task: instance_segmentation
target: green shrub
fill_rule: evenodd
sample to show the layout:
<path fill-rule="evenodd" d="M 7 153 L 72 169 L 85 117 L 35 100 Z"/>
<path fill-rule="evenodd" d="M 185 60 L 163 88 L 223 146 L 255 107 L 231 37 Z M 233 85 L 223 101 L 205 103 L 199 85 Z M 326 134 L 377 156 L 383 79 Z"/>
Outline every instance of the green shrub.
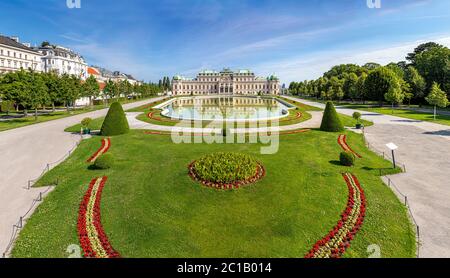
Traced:
<path fill-rule="evenodd" d="M 207 155 L 196 161 L 193 166 L 196 174 L 201 180 L 219 183 L 230 183 L 238 181 L 245 181 L 252 177 L 256 174 L 258 163 L 254 158 L 246 154 L 234 153 L 225 153 L 221 152 Z"/>
<path fill-rule="evenodd" d="M 114 102 L 109 109 L 102 126 L 101 131 L 102 136 L 113 136 L 118 135 L 125 134 L 129 132 L 129 125 L 122 107 L 120 103 Z"/>
<path fill-rule="evenodd" d="M 90 125 L 92 121 L 92 119 L 87 117 L 88 118 L 84 118 L 81 122 L 81 125 L 86 128 L 88 128 Z"/>
<path fill-rule="evenodd" d="M 341 152 L 340 155 L 340 163 L 344 166 L 349 166 L 349 167 L 354 165 L 355 161 L 355 155 L 353 153 L 349 152 Z"/>
<path fill-rule="evenodd" d="M 320 129 L 321 131 L 334 132 L 344 131 L 344 127 L 336 111 L 332 102 L 327 102 L 322 121 Z"/>
<path fill-rule="evenodd" d="M 110 169 L 114 164 L 114 158 L 112 154 L 110 153 L 105 153 L 96 159 L 94 163 L 94 168 L 97 169 L 101 170 Z"/>
<path fill-rule="evenodd" d="M 360 120 L 362 116 L 361 113 L 357 112 L 354 112 L 352 116 L 357 122 L 358 123 L 360 123 Z"/>

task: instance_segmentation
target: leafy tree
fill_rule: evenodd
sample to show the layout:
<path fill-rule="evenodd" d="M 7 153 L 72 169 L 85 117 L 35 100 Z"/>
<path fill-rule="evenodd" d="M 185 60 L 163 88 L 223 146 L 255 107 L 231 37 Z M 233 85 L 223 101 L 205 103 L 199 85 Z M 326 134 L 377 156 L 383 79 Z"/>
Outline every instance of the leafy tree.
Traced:
<path fill-rule="evenodd" d="M 100 90 L 100 89 L 99 85 L 96 79 L 92 74 L 85 82 L 82 86 L 82 96 L 84 97 L 88 97 L 89 99 L 89 105 L 93 105 L 93 99 L 99 96 Z"/>
<path fill-rule="evenodd" d="M 43 75 L 43 79 L 48 90 L 47 91 L 47 104 L 51 104 L 52 108 L 52 111 L 55 112 L 55 102 L 59 102 L 61 98 L 61 84 L 60 79 L 57 74 L 53 72 L 48 72 L 50 73 L 44 73 Z"/>
<path fill-rule="evenodd" d="M 436 120 L 436 107 L 438 106 L 442 108 L 444 108 L 448 106 L 449 102 L 446 93 L 440 89 L 440 86 L 435 81 L 432 85 L 430 93 L 426 98 L 426 100 L 429 104 L 434 106 L 434 120 Z"/>
<path fill-rule="evenodd" d="M 412 97 L 413 97 L 418 99 L 423 97 L 426 89 L 426 84 L 425 80 L 419 73 L 416 68 L 412 66 L 408 66 L 405 72 L 405 81 L 410 85 L 411 89 Z"/>
<path fill-rule="evenodd" d="M 401 67 L 398 64 L 394 63 L 390 63 L 385 67 L 393 71 L 397 76 L 399 78 L 403 79 L 405 75 L 405 73 Z"/>
<path fill-rule="evenodd" d="M 345 93 L 352 99 L 358 98 L 358 90 L 357 86 L 358 80 L 358 76 L 354 73 L 350 73 L 345 81 L 344 88 L 345 89 Z"/>
<path fill-rule="evenodd" d="M 45 83 L 44 79 L 41 74 L 34 72 L 30 72 L 27 81 L 26 86 L 29 87 L 28 91 L 30 92 L 29 99 L 29 103 L 30 107 L 34 109 L 35 113 L 35 120 L 37 120 L 38 116 L 38 109 L 40 106 L 45 104 L 45 103 L 48 99 L 48 94 L 47 96 L 48 89 Z"/>
<path fill-rule="evenodd" d="M 391 70 L 385 67 L 380 67 L 370 72 L 370 73 L 365 81 L 365 91 L 366 95 L 369 100 L 378 101 L 381 107 L 385 98 L 385 94 L 389 92 L 392 87 L 398 86 L 398 79 L 395 73 Z"/>
<path fill-rule="evenodd" d="M 394 112 L 394 104 L 397 103 L 401 103 L 403 100 L 405 96 L 402 90 L 401 83 L 400 85 L 399 79 L 393 79 L 391 83 L 387 92 L 384 96 L 386 100 L 392 104 L 392 115 Z"/>
<path fill-rule="evenodd" d="M 381 67 L 381 65 L 377 63 L 376 63 L 371 62 L 367 63 L 362 67 L 369 71 L 374 70 Z"/>
<path fill-rule="evenodd" d="M 367 78 L 368 75 L 364 73 L 358 78 L 355 88 L 356 88 L 355 90 L 356 92 L 355 97 L 363 100 L 364 102 L 366 94 L 365 91 L 365 82 Z"/>
<path fill-rule="evenodd" d="M 418 55 L 431 49 L 437 47 L 441 47 L 443 46 L 434 42 L 429 42 L 421 44 L 414 49 L 414 52 L 408 54 L 406 58 L 407 62 L 408 60 L 414 67 L 416 64 L 416 59 L 417 55 Z"/>
<path fill-rule="evenodd" d="M 120 92 L 117 85 L 112 80 L 108 80 L 106 83 L 105 87 L 103 90 L 104 96 L 105 94 L 106 99 L 114 99 L 119 93 Z"/>
<path fill-rule="evenodd" d="M 437 82 L 445 92 L 450 93 L 450 49 L 446 47 L 442 47 L 436 46 L 437 47 L 432 47 L 420 53 L 415 56 L 415 64 L 416 68 L 426 81 L 429 89 L 433 83 L 433 82 Z"/>

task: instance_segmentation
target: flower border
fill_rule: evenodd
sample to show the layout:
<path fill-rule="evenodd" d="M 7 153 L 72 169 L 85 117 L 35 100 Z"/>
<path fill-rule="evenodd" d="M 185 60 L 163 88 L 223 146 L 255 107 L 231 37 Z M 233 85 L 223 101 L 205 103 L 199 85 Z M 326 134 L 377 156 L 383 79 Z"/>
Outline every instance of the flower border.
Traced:
<path fill-rule="evenodd" d="M 176 119 L 159 117 L 155 117 L 155 112 L 151 111 L 152 112 L 147 113 L 147 118 L 157 121 L 164 122 L 171 122 L 173 123 L 181 121 L 181 120 Z M 297 112 L 294 118 L 283 118 L 278 122 L 284 122 L 297 120 L 303 117 L 303 113 L 301 112 Z M 193 121 L 195 120 L 191 120 L 189 121 Z"/>
<path fill-rule="evenodd" d="M 287 135 L 294 134 L 305 133 L 311 131 L 311 129 L 297 129 L 299 130 L 285 131 L 271 133 L 268 135 Z M 144 131 L 144 134 L 149 135 L 163 135 L 170 136 L 173 134 L 169 132 L 154 131 L 150 131 L 146 130 L 148 131 Z M 203 136 L 206 134 L 198 133 L 194 133 L 189 135 L 193 136 Z M 247 136 L 249 133 L 246 133 Z M 255 133 L 250 133 L 252 134 L 254 134 Z"/>
<path fill-rule="evenodd" d="M 101 147 L 86 161 L 90 163 L 95 162 L 96 159 L 100 156 L 108 151 L 111 146 L 111 142 L 110 138 L 103 138 L 101 142 Z"/>
<path fill-rule="evenodd" d="M 346 208 L 342 214 L 340 219 L 335 227 L 322 239 L 317 242 L 305 257 L 306 258 L 340 258 L 350 246 L 350 244 L 353 239 L 362 226 L 365 218 L 366 208 L 366 200 L 364 192 L 356 176 L 349 173 L 343 173 L 343 177 L 346 181 L 349 192 L 348 202 Z"/>
<path fill-rule="evenodd" d="M 194 169 L 195 160 L 188 165 L 189 176 L 195 181 L 198 182 L 207 187 L 216 189 L 221 190 L 229 190 L 238 189 L 245 186 L 255 183 L 260 180 L 266 175 L 266 171 L 264 167 L 257 161 L 257 167 L 256 172 L 254 176 L 246 180 L 242 181 L 238 181 L 231 183 L 217 183 L 209 181 L 203 180 L 197 176 Z"/>
<path fill-rule="evenodd" d="M 352 153 L 359 158 L 361 158 L 363 157 L 351 149 L 347 143 L 347 136 L 342 134 L 338 136 L 338 143 L 344 151 L 350 152 Z"/>
<path fill-rule="evenodd" d="M 89 258 L 119 258 L 120 254 L 113 249 L 103 228 L 101 222 L 100 203 L 103 189 L 108 178 L 106 177 L 96 178 L 91 181 L 88 189 L 80 205 L 79 211 L 77 228 L 79 241 L 84 253 L 84 257 Z"/>

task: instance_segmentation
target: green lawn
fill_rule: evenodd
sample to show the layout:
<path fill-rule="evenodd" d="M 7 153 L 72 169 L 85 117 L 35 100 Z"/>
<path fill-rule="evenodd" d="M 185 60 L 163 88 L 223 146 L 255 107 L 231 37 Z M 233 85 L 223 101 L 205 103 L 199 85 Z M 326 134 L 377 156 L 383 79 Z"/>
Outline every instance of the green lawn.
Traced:
<path fill-rule="evenodd" d="M 0 121 L 0 132 L 3 131 L 21 127 L 30 125 L 49 121 L 81 114 L 91 112 L 97 110 L 104 109 L 106 105 L 100 104 L 102 105 L 97 105 L 90 107 L 82 108 L 69 111 L 71 112 L 63 111 L 58 111 L 53 113 L 51 112 L 47 114 L 38 116 L 37 121 L 34 116 L 33 111 L 30 110 L 27 117 L 18 118 L 4 121 Z M 123 104 L 130 103 L 136 101 L 141 101 L 142 99 L 137 100 L 121 100 L 120 102 Z M 0 113 L 0 115 L 5 115 L 5 113 Z M 17 112 L 12 114 L 17 115 Z"/>
<path fill-rule="evenodd" d="M 405 109 L 395 109 L 393 110 L 389 107 L 372 107 L 365 105 L 346 105 L 344 106 L 353 109 L 355 109 L 383 114 L 396 116 L 414 120 L 427 121 L 450 126 L 450 116 L 446 115 L 437 115 L 436 120 L 434 120 L 433 113 L 429 113 L 421 112 Z"/>
<path fill-rule="evenodd" d="M 348 141 L 352 148 L 363 156 L 352 169 L 340 166 L 336 163 L 341 150 L 337 142 L 338 133 L 327 133 L 314 130 L 306 133 L 280 136 L 280 149 L 275 155 L 260 155 L 260 144 L 174 144 L 169 136 L 147 135 L 142 131 L 134 131 L 126 135 L 113 137 L 110 151 L 117 161 L 111 170 L 103 171 L 88 170 L 87 158 L 100 147 L 100 136 L 85 140 L 69 159 L 48 173 L 39 181 L 38 185 L 50 184 L 59 179 L 59 184 L 38 208 L 20 234 L 12 253 L 13 257 L 67 257 L 66 248 L 72 244 L 78 244 L 76 224 L 79 205 L 91 179 L 104 175 L 110 177 L 103 192 L 101 206 L 102 222 L 113 246 L 125 257 L 303 257 L 316 241 L 322 238 L 337 222 L 346 205 L 348 190 L 340 173 L 350 171 L 358 177 L 365 191 L 367 199 L 367 215 L 364 225 L 347 251 L 346 257 L 368 257 L 367 246 L 374 244 L 380 245 L 382 257 L 413 257 L 415 253 L 415 236 L 404 207 L 388 187 L 381 182 L 377 168 L 390 168 L 390 163 L 367 150 L 360 135 L 348 132 Z M 267 175 L 262 181 L 245 188 L 233 191 L 218 191 L 202 187 L 187 176 L 187 167 L 190 162 L 207 154 L 219 151 L 232 151 L 253 155 L 266 167 Z"/>

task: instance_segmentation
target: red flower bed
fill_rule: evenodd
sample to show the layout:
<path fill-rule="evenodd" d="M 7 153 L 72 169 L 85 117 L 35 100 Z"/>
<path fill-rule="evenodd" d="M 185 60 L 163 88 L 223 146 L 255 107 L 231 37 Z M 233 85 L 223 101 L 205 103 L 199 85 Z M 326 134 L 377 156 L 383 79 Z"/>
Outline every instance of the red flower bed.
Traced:
<path fill-rule="evenodd" d="M 103 138 L 101 142 L 102 145 L 101 146 L 97 151 L 97 152 L 92 155 L 92 156 L 86 161 L 90 163 L 92 162 L 96 162 L 94 161 L 100 156 L 108 151 L 111 145 L 111 141 L 110 138 Z"/>
<path fill-rule="evenodd" d="M 348 145 L 346 141 L 347 138 L 346 135 L 339 135 L 338 139 L 338 143 L 344 151 L 350 152 L 352 153 L 359 158 L 361 158 L 363 157 L 351 149 Z"/>
<path fill-rule="evenodd" d="M 241 187 L 254 183 L 263 178 L 266 174 L 265 168 L 259 163 L 258 163 L 256 172 L 254 176 L 246 180 L 242 181 L 238 181 L 231 183 L 219 183 L 203 180 L 197 176 L 194 169 L 194 165 L 196 161 L 194 161 L 188 166 L 189 174 L 189 175 L 194 181 L 199 182 L 203 185 L 207 187 L 218 189 L 227 190 L 238 189 Z"/>
<path fill-rule="evenodd" d="M 311 131 L 310 129 L 298 129 L 300 130 L 285 131 L 273 133 L 274 136 L 275 135 L 285 135 L 294 134 L 303 133 Z M 144 131 L 144 134 L 151 135 L 166 135 L 168 136 L 173 135 L 169 132 L 151 131 L 150 131 Z M 191 134 L 191 136 L 204 136 L 204 134 L 198 133 L 193 133 L 195 134 Z M 272 135 L 272 134 L 270 134 L 268 135 Z"/>
<path fill-rule="evenodd" d="M 305 257 L 306 258 L 340 258 L 350 246 L 350 244 L 353 239 L 362 226 L 365 218 L 366 208 L 366 199 L 362 188 L 356 176 L 346 173 L 343 176 L 347 184 L 349 192 L 348 202 L 346 208 L 342 214 L 340 219 L 335 227 L 322 239 L 317 242 Z"/>
<path fill-rule="evenodd" d="M 103 177 L 101 178 L 96 178 L 92 180 L 86 193 L 80 205 L 77 228 L 79 240 L 84 253 L 84 256 L 88 258 L 119 258 L 120 254 L 113 249 L 101 224 L 100 204 L 102 192 L 108 177 Z"/>

